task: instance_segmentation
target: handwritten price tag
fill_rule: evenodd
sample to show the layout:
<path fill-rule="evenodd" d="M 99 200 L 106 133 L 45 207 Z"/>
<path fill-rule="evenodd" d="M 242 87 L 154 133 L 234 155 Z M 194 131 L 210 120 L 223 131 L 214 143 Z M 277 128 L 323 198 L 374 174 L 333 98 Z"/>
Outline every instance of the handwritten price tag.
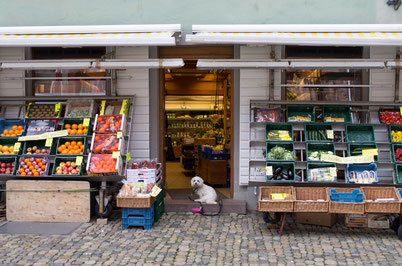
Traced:
<path fill-rule="evenodd" d="M 272 176 L 273 174 L 273 170 L 272 166 L 267 166 L 266 169 L 266 175 L 268 176 Z"/>
<path fill-rule="evenodd" d="M 106 101 L 104 99 L 101 103 L 101 106 L 100 115 L 104 115 L 106 105 Z"/>
<path fill-rule="evenodd" d="M 131 159 L 131 155 L 129 151 L 126 156 L 127 161 L 128 163 Z"/>
<path fill-rule="evenodd" d="M 45 147 L 51 147 L 52 146 L 53 138 L 47 138 L 45 143 Z"/>
<path fill-rule="evenodd" d="M 57 112 L 61 111 L 62 105 L 61 103 L 57 103 L 56 105 L 55 103 L 55 112 Z"/>
<path fill-rule="evenodd" d="M 362 155 L 365 156 L 377 156 L 378 154 L 378 149 L 374 148 L 376 149 L 368 149 L 362 150 Z"/>
<path fill-rule="evenodd" d="M 118 151 L 116 151 L 112 153 L 112 158 L 116 158 L 115 159 L 119 158 L 120 154 L 120 152 Z"/>
<path fill-rule="evenodd" d="M 122 132 L 117 132 L 117 138 L 120 139 L 122 138 Z"/>
<path fill-rule="evenodd" d="M 81 156 L 77 156 L 76 159 L 76 165 L 81 165 L 83 161 L 83 157 Z"/>
<path fill-rule="evenodd" d="M 330 176 L 335 177 L 337 176 L 337 171 L 336 167 L 331 167 L 329 168 L 330 172 Z"/>
<path fill-rule="evenodd" d="M 121 115 L 125 113 L 127 109 L 128 100 L 126 99 L 124 99 L 122 103 L 122 106 L 120 112 Z"/>
<path fill-rule="evenodd" d="M 330 139 L 334 139 L 334 131 L 332 130 L 328 130 L 326 131 L 327 133 L 327 138 Z"/>
<path fill-rule="evenodd" d="M 16 142 L 14 145 L 14 152 L 19 152 L 21 145 L 21 143 L 20 142 Z"/>
<path fill-rule="evenodd" d="M 90 118 L 84 118 L 83 122 L 83 126 L 86 127 L 88 127 L 90 123 Z"/>

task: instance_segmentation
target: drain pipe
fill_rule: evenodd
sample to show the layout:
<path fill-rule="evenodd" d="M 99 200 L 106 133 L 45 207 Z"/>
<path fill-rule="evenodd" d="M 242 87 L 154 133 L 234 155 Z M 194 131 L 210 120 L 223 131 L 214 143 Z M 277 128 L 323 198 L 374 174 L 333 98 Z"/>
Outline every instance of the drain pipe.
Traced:
<path fill-rule="evenodd" d="M 400 49 L 398 46 L 396 49 L 395 67 L 395 94 L 394 92 L 395 97 L 394 102 L 400 102 L 399 96 L 400 94 Z"/>

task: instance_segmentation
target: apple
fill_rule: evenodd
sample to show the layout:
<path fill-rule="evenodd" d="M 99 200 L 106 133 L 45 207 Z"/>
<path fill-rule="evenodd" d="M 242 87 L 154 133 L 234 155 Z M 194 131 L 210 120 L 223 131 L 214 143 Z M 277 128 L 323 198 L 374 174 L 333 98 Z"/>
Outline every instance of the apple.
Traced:
<path fill-rule="evenodd" d="M 71 165 L 69 168 L 68 166 L 68 171 L 70 172 L 74 169 Z"/>
<path fill-rule="evenodd" d="M 63 170 L 63 174 L 66 175 L 68 174 L 68 171 L 67 170 Z"/>
<path fill-rule="evenodd" d="M 6 169 L 5 174 L 11 174 L 11 170 L 7 170 Z"/>
<path fill-rule="evenodd" d="M 57 169 L 56 174 L 61 175 L 63 173 L 62 170 L 58 170 Z"/>
<path fill-rule="evenodd" d="M 68 171 L 68 169 L 65 165 L 63 168 L 62 166 L 62 171 L 65 172 L 63 171 Z"/>
<path fill-rule="evenodd" d="M 37 152 L 35 151 L 39 148 L 37 146 L 33 146 L 32 149 L 33 152 Z"/>
<path fill-rule="evenodd" d="M 41 152 L 43 154 L 47 154 L 47 149 L 42 149 Z"/>
<path fill-rule="evenodd" d="M 56 169 L 56 171 L 62 171 L 62 167 L 58 166 Z"/>
<path fill-rule="evenodd" d="M 29 154 L 31 154 L 32 150 L 32 148 L 31 147 L 27 148 L 28 155 Z"/>
<path fill-rule="evenodd" d="M 0 168 L 0 173 L 3 173 L 7 170 L 5 168 Z"/>
<path fill-rule="evenodd" d="M 65 163 L 67 167 L 70 167 L 71 164 L 70 161 L 68 161 Z"/>
<path fill-rule="evenodd" d="M 60 167 L 64 167 L 65 165 L 64 161 L 63 163 L 62 161 L 59 165 Z"/>
<path fill-rule="evenodd" d="M 77 171 L 74 169 L 72 169 L 71 172 L 71 174 L 77 174 Z"/>
<path fill-rule="evenodd" d="M 40 154 L 41 151 L 38 149 L 35 151 L 35 154 Z"/>
<path fill-rule="evenodd" d="M 76 167 L 76 163 L 75 162 L 71 162 L 71 165 L 72 167 Z"/>
<path fill-rule="evenodd" d="M 0 167 L 5 168 L 6 167 L 6 163 L 1 163 Z"/>

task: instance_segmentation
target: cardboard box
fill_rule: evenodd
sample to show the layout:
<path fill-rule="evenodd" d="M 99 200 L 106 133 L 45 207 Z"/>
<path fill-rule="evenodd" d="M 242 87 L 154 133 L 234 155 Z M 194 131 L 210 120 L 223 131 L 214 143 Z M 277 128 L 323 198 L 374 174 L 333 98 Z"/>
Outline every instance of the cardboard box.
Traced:
<path fill-rule="evenodd" d="M 345 224 L 347 227 L 358 228 L 367 228 L 368 226 L 368 217 L 367 215 L 357 214 L 349 214 L 345 215 Z"/>
<path fill-rule="evenodd" d="M 371 228 L 375 228 L 386 229 L 390 227 L 389 220 L 389 219 L 386 215 L 382 214 L 369 214 L 368 217 L 368 227 Z"/>
<path fill-rule="evenodd" d="M 322 226 L 328 227 L 331 227 L 336 223 L 337 219 L 337 214 L 317 213 L 296 213 L 296 221 L 297 223 Z"/>
<path fill-rule="evenodd" d="M 368 227 L 368 223 L 366 222 L 364 223 L 345 223 L 346 227 L 357 228 L 366 228 Z"/>

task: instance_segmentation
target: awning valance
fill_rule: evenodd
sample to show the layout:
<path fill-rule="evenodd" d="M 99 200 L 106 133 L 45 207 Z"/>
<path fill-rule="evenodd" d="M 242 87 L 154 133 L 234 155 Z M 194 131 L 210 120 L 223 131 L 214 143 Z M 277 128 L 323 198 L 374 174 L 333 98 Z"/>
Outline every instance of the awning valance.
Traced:
<path fill-rule="evenodd" d="M 396 24 L 390 25 L 322 25 L 323 26 L 315 25 L 253 25 L 220 25 L 193 25 L 193 34 L 186 35 L 186 42 L 191 43 L 218 44 L 266 44 L 289 45 L 312 45 L 345 46 L 402 46 L 402 25 Z M 340 28 L 336 31 L 337 26 Z"/>
<path fill-rule="evenodd" d="M 89 26 L 31 27 L 8 27 L 0 28 L 0 47 L 74 47 L 97 46 L 174 46 L 176 43 L 174 33 L 180 31 L 181 25 L 117 25 L 95 26 Z"/>

